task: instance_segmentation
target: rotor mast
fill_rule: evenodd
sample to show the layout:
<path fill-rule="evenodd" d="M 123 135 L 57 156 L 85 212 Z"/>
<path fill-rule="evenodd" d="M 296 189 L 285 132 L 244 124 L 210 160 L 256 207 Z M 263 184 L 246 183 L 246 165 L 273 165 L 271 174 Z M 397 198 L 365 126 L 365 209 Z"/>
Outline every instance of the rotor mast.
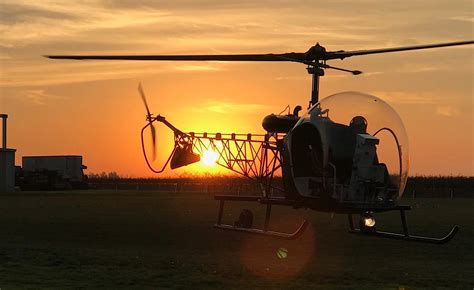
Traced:
<path fill-rule="evenodd" d="M 307 68 L 308 74 L 312 74 L 312 86 L 311 99 L 309 103 L 308 109 L 312 107 L 314 105 L 319 102 L 319 87 L 320 77 L 325 75 L 324 74 L 324 70 L 319 66 L 319 62 L 316 62 L 315 65 L 309 65 Z"/>
<path fill-rule="evenodd" d="M 311 98 L 308 109 L 314 105 L 319 102 L 319 87 L 320 77 L 324 75 L 324 71 L 321 67 L 322 63 L 320 63 L 320 59 L 326 54 L 326 49 L 317 42 L 316 45 L 312 46 L 305 54 L 307 60 L 310 60 L 306 64 L 308 65 L 307 69 L 308 73 L 312 75 L 312 87 Z"/>

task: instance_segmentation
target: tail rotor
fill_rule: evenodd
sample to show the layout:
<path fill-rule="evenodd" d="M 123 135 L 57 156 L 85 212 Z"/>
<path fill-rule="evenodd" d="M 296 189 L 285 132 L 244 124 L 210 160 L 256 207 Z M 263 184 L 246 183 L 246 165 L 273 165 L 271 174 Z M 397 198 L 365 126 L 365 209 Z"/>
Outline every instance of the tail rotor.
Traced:
<path fill-rule="evenodd" d="M 153 123 L 154 119 L 152 114 L 150 113 L 149 106 L 148 106 L 145 94 L 143 90 L 141 82 L 140 82 L 138 86 L 138 90 L 143 101 L 147 112 L 147 121 L 149 122 L 148 126 L 150 127 L 152 140 L 151 138 L 152 146 L 152 160 L 154 161 L 156 158 L 156 130 Z"/>

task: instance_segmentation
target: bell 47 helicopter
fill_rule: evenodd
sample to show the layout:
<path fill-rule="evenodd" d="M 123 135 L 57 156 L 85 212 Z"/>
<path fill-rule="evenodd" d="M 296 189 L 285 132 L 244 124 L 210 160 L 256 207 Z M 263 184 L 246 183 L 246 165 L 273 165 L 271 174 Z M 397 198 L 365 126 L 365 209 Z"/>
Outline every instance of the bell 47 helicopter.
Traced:
<path fill-rule="evenodd" d="M 261 196 L 218 195 L 214 198 L 220 202 L 215 228 L 292 239 L 299 237 L 309 224 L 305 220 L 292 234 L 270 230 L 269 225 L 272 205 L 280 205 L 348 215 L 349 232 L 364 235 L 438 244 L 446 243 L 454 237 L 459 228 L 455 225 L 445 237 L 437 238 L 410 235 L 404 211 L 411 210 L 410 206 L 397 204 L 397 200 L 402 196 L 408 176 L 408 140 L 403 123 L 397 113 L 384 101 L 374 96 L 355 92 L 344 92 L 330 96 L 319 101 L 319 82 L 326 69 L 333 69 L 357 75 L 363 72 L 330 66 L 327 62 L 331 60 L 364 55 L 473 44 L 474 40 L 437 44 L 352 51 L 328 51 L 322 46 L 317 44 L 304 53 L 215 55 L 51 55 L 46 57 L 54 59 L 162 61 L 246 61 L 269 62 L 293 62 L 305 64 L 312 77 L 312 93 L 307 112 L 300 117 L 301 106 L 296 106 L 292 114 L 282 115 L 271 114 L 265 117 L 262 124 L 267 134 L 235 134 L 183 132 L 171 124 L 164 116 L 151 114 L 141 84 L 139 90 L 147 111 L 147 123 L 141 131 L 142 147 L 146 163 L 153 172 L 160 173 L 169 165 L 173 169 L 198 162 L 205 152 L 217 152 L 216 163 L 232 171 L 254 180 L 261 185 Z M 174 148 L 162 169 L 156 169 L 151 166 L 145 150 L 144 133 L 148 127 L 151 131 L 154 160 L 156 132 L 154 122 L 162 123 L 174 132 Z M 256 202 L 267 206 L 263 229 L 253 228 L 253 212 L 243 209 L 238 219 L 233 225 L 223 224 L 222 219 L 225 201 L 243 201 Z M 399 233 L 380 231 L 376 228 L 374 213 L 399 210 L 403 232 Z M 277 186 L 275 175 L 276 171 L 281 171 L 283 186 Z M 359 215 L 358 227 L 354 222 L 353 214 Z"/>

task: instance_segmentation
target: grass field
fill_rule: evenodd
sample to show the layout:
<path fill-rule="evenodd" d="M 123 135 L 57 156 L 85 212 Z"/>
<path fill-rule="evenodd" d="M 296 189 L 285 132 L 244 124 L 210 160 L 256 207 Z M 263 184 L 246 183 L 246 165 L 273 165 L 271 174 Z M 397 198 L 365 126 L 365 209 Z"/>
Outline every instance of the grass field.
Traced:
<path fill-rule="evenodd" d="M 239 289 L 270 288 L 305 289 L 472 289 L 474 285 L 474 263 L 473 246 L 474 238 L 473 199 L 408 199 L 402 202 L 412 204 L 414 210 L 408 213 L 408 222 L 413 233 L 440 236 L 445 234 L 454 223 L 461 226 L 460 232 L 449 244 L 433 245 L 356 236 L 347 233 L 346 216 L 275 207 L 272 223 L 272 229 L 292 230 L 305 217 L 312 223 L 309 229 L 299 240 L 285 241 L 212 229 L 216 214 L 217 204 L 211 197 L 203 194 L 132 192 L 82 191 L 84 192 L 20 193 L 0 196 L 0 289 L 33 288 L 94 288 Z M 379 228 L 399 231 L 398 216 L 395 212 L 377 216 Z M 228 207 L 225 218 L 229 223 L 236 219 L 240 206 L 254 210 L 261 217 L 263 207 L 246 203 Z M 279 248 L 287 248 L 288 256 L 282 259 L 276 255 Z"/>

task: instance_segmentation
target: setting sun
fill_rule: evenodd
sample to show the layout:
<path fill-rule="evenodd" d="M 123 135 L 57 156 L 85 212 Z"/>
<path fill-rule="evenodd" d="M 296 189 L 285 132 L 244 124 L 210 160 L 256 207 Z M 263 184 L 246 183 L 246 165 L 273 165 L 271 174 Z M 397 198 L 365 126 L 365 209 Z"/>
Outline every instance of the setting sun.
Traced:
<path fill-rule="evenodd" d="M 207 149 L 209 150 L 204 151 L 201 157 L 201 160 L 204 165 L 209 166 L 215 165 L 217 161 L 219 156 L 217 152 L 216 152 L 211 149 Z"/>

